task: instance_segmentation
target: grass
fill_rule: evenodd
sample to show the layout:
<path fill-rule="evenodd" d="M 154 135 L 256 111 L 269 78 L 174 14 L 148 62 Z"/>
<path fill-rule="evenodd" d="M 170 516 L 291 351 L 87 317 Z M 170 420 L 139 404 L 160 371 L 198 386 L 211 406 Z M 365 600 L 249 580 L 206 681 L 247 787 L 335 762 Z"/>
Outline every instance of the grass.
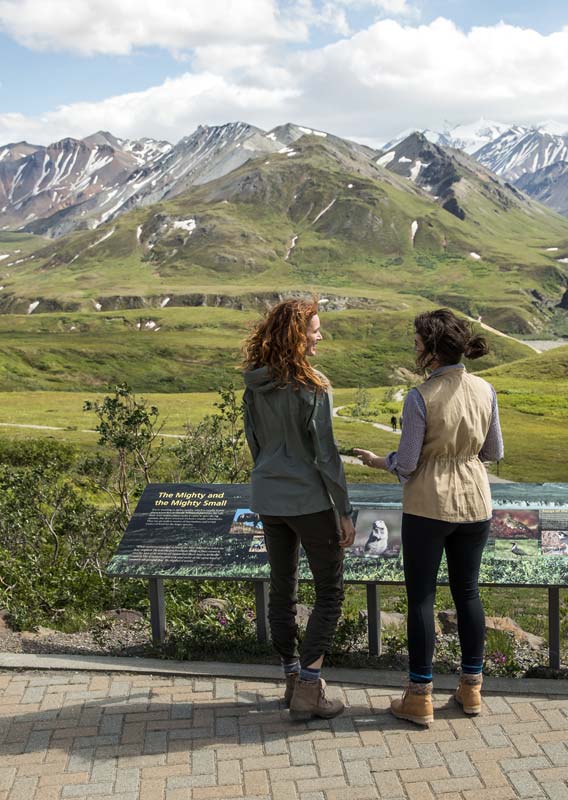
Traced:
<path fill-rule="evenodd" d="M 147 309 L 94 313 L 74 313 L 15 315 L 0 315 L 0 391 L 20 390 L 103 391 L 114 384 L 125 381 L 137 391 L 162 392 L 213 391 L 220 385 L 239 381 L 240 345 L 259 312 L 207 307 Z M 375 310 L 328 311 L 322 314 L 324 341 L 318 355 L 318 364 L 335 386 L 385 385 L 393 381 L 393 373 L 400 367 L 412 368 L 414 358 L 409 344 L 412 338 L 412 320 L 416 312 L 431 305 L 415 301 L 412 306 L 399 310 L 386 303 Z M 527 345 L 502 337 L 490 335 L 492 354 L 475 364 L 475 369 L 487 368 L 520 358 L 531 352 Z"/>
<path fill-rule="evenodd" d="M 505 458 L 493 471 L 503 478 L 524 482 L 561 482 L 567 480 L 566 457 L 568 450 L 568 371 L 565 367 L 568 351 L 566 347 L 481 372 L 496 388 L 505 443 Z M 82 446 L 93 446 L 96 440 L 94 415 L 82 411 L 84 401 L 102 395 L 95 387 L 77 392 L 63 391 L 7 391 L 0 393 L 0 428 L 4 434 L 14 437 L 54 436 L 72 441 Z M 181 434 L 186 423 L 193 423 L 214 410 L 217 392 L 155 392 L 143 391 L 142 395 L 153 405 L 158 406 L 166 434 Z M 383 454 L 397 448 L 399 437 L 395 434 L 340 416 L 334 422 L 335 435 L 343 453 L 359 446 Z M 235 330 L 229 327 L 236 313 L 219 309 L 218 328 L 206 322 L 202 309 L 192 309 L 189 316 L 184 316 L 182 309 L 175 309 L 179 324 L 188 325 L 190 316 L 203 342 Z M 392 387 L 374 387 L 367 390 L 370 406 L 380 409 L 379 422 L 388 423 L 391 407 L 399 414 L 402 403 L 390 400 L 385 412 L 386 395 L 392 396 Z M 373 483 L 393 481 L 389 473 L 346 464 L 348 480 Z M 330 317 L 330 331 L 326 347 L 333 345 L 344 335 L 342 326 L 350 327 L 347 316 L 337 315 L 337 328 Z M 348 406 L 356 401 L 357 388 L 334 389 L 334 406 Z M 351 361 L 352 367 L 357 363 L 357 351 L 352 349 L 352 340 L 347 340 L 338 358 L 340 370 Z M 7 425 L 50 425 L 64 430 L 40 431 L 29 428 L 7 427 Z M 142 347 L 139 367 L 141 377 L 148 354 Z M 133 334 L 144 342 L 150 335 Z M 360 376 L 351 374 L 353 382 Z M 200 329 L 200 323 L 211 327 Z M 373 338 L 372 330 L 366 337 Z"/>

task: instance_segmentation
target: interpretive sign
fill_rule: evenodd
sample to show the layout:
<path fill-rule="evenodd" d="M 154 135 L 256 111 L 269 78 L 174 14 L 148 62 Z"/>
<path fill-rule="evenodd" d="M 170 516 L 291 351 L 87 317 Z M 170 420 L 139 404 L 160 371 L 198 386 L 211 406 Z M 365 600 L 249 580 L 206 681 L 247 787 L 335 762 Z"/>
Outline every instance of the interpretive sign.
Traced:
<path fill-rule="evenodd" d="M 117 551 L 107 569 L 113 576 L 267 580 L 269 572 L 261 519 L 250 508 L 250 487 L 246 485 L 155 484 L 146 487 Z M 568 586 L 568 484 L 495 484 L 492 488 L 494 510 L 490 538 L 483 557 L 480 579 L 482 584 L 550 586 Z M 404 580 L 401 551 L 401 487 L 391 484 L 368 485 L 354 484 L 348 489 L 355 509 L 356 538 L 353 546 L 345 551 L 345 580 L 363 583 L 399 583 Z M 310 572 L 306 560 L 301 559 L 300 578 L 310 578 Z M 439 575 L 441 584 L 448 579 L 444 563 Z"/>
<path fill-rule="evenodd" d="M 261 519 L 250 507 L 250 487 L 246 485 L 157 484 L 146 487 L 117 551 L 107 568 L 108 574 L 119 577 L 143 577 L 149 580 L 152 633 L 155 645 L 163 642 L 166 630 L 164 578 L 252 579 L 255 585 L 257 634 L 261 642 L 268 638 L 267 603 L 267 582 L 269 572 Z M 551 667 L 558 668 L 560 663 L 560 586 L 568 586 L 568 484 L 512 484 L 492 484 L 493 514 L 490 539 L 482 561 L 480 581 L 487 585 L 547 586 L 549 598 L 549 659 Z M 380 655 L 380 616 L 378 586 L 382 583 L 404 583 L 401 546 L 402 493 L 400 486 L 392 484 L 367 485 L 355 484 L 348 489 L 355 511 L 356 538 L 353 546 L 345 551 L 345 581 L 367 584 L 369 654 Z M 306 560 L 301 558 L 299 578 L 311 579 Z M 443 562 L 439 575 L 439 583 L 447 581 L 447 570 Z"/>

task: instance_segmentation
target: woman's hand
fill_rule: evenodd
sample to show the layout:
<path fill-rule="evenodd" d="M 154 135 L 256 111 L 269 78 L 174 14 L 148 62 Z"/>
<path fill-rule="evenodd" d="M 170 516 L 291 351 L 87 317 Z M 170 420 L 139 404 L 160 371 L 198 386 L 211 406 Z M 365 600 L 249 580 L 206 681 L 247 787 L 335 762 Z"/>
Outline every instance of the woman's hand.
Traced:
<path fill-rule="evenodd" d="M 386 469 L 386 458 L 377 455 L 371 451 L 357 448 L 353 448 L 353 452 L 363 463 L 366 466 L 379 469 Z"/>
<path fill-rule="evenodd" d="M 344 548 L 351 546 L 354 542 L 356 533 L 352 518 L 351 516 L 342 516 L 340 519 L 340 534 L 339 545 Z"/>

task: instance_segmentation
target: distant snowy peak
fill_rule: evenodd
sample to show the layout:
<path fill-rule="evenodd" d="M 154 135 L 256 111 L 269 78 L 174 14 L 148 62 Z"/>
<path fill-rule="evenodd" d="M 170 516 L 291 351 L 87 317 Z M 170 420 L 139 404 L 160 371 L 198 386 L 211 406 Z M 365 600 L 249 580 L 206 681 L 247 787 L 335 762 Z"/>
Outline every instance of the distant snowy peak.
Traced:
<path fill-rule="evenodd" d="M 273 129 L 266 134 L 267 138 L 275 142 L 279 142 L 286 146 L 292 144 L 304 135 L 313 135 L 322 138 L 327 138 L 328 134 L 318 130 L 291 123 L 287 123 Z"/>
<path fill-rule="evenodd" d="M 474 157 L 487 168 L 513 182 L 517 180 L 526 173 L 533 173 L 559 162 L 568 160 L 568 137 L 552 135 L 537 129 L 528 129 L 520 127 L 515 127 L 507 131 L 495 140 L 489 143 L 474 153 Z"/>
<path fill-rule="evenodd" d="M 553 209 L 559 213 L 568 216 L 568 161 L 559 161 L 532 173 L 526 173 L 517 180 L 515 185 L 535 199 Z"/>
<path fill-rule="evenodd" d="M 16 161 L 32 154 L 42 147 L 35 145 L 23 141 L 16 143 L 10 143 L 0 147 L 0 162 Z"/>
<path fill-rule="evenodd" d="M 547 133 L 554 136 L 561 136 L 565 137 L 568 136 L 568 125 L 564 123 L 561 123 L 551 120 L 542 123 L 536 126 L 537 130 L 543 133 Z"/>
<path fill-rule="evenodd" d="M 381 149 L 384 153 L 396 147 L 402 142 L 414 134 L 418 134 L 422 136 L 431 143 L 442 146 L 450 146 L 450 144 L 446 134 L 428 129 L 415 129 L 411 128 L 405 130 L 389 141 L 384 144 Z"/>
<path fill-rule="evenodd" d="M 509 129 L 510 125 L 485 119 L 481 119 L 473 123 L 465 124 L 456 126 L 446 131 L 445 134 L 449 146 L 459 149 L 471 155 L 490 142 L 495 140 Z"/>

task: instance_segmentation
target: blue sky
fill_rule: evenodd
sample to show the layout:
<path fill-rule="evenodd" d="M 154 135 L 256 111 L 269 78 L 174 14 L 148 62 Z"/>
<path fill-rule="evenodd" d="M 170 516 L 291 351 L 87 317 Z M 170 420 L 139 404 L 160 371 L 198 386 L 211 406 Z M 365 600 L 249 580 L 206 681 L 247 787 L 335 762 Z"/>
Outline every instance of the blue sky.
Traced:
<path fill-rule="evenodd" d="M 441 127 L 445 119 L 459 124 L 483 117 L 533 124 L 552 117 L 568 124 L 568 77 L 564 54 L 568 51 L 568 4 L 559 0 L 491 2 L 487 0 L 323 0 L 210 0 L 197 6 L 184 0 L 166 0 L 145 6 L 129 0 L 0 0 L 0 143 L 21 138 L 41 143 L 65 135 L 85 136 L 92 129 L 107 128 L 122 136 L 152 135 L 174 140 L 191 132 L 198 123 L 217 123 L 240 118 L 266 128 L 290 119 L 373 143 L 407 127 Z"/>

